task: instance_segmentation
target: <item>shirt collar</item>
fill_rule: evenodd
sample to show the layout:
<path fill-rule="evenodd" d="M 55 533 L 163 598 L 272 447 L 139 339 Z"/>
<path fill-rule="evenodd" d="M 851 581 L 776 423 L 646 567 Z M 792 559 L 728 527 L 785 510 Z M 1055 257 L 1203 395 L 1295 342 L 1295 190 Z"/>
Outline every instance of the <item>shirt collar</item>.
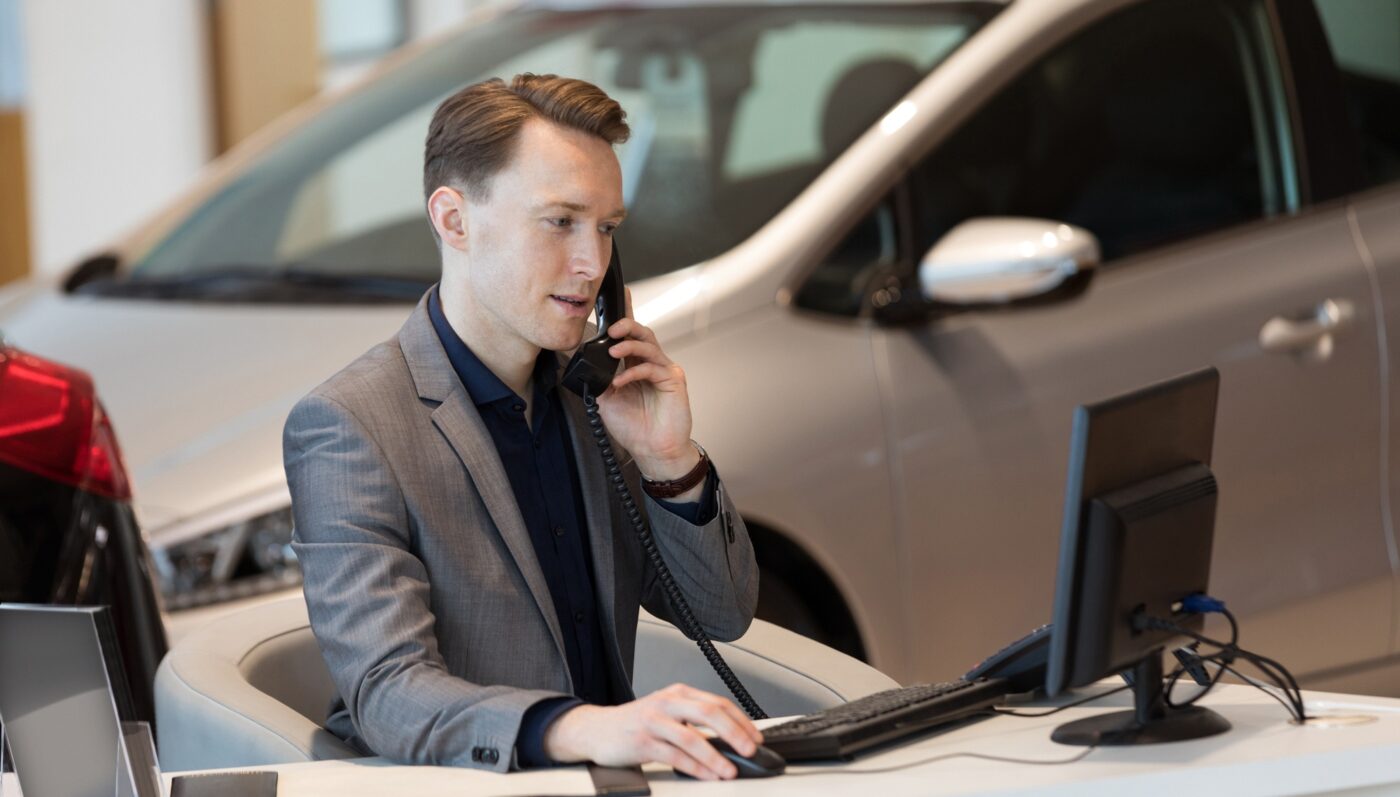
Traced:
<path fill-rule="evenodd" d="M 502 380 L 481 361 L 461 339 L 447 321 L 441 305 L 438 285 L 433 285 L 428 302 L 428 311 L 432 324 L 454 370 L 475 404 L 484 405 L 505 399 L 521 399 Z M 533 375 L 537 393 L 547 393 L 555 387 L 558 379 L 558 361 L 556 353 L 542 348 L 537 359 Z"/>

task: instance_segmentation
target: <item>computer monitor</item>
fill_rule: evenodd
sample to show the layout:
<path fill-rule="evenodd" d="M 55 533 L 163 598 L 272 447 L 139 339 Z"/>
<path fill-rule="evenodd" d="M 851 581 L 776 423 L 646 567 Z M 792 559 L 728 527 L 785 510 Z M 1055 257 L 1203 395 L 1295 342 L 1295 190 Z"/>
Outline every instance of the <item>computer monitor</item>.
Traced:
<path fill-rule="evenodd" d="M 1217 713 L 1201 707 L 1167 708 L 1164 696 L 1162 654 L 1180 636 L 1172 632 L 1135 628 L 1133 618 L 1139 614 L 1169 619 L 1193 632 L 1203 629 L 1203 616 L 1181 611 L 1181 600 L 1208 589 L 1217 491 L 1210 468 L 1219 375 L 1212 367 L 1075 409 L 1046 685 L 1051 696 L 1131 669 L 1135 709 L 1091 717 L 1059 726 L 1051 737 L 1059 743 L 1083 745 L 1129 745 L 1199 738 L 1229 730 L 1229 723 Z"/>

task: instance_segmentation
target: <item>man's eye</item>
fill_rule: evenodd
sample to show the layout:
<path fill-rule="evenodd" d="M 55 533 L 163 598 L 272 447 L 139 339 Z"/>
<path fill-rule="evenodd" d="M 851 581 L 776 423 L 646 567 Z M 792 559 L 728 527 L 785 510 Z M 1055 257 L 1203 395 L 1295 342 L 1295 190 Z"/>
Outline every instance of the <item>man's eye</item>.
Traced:
<path fill-rule="evenodd" d="M 560 228 L 567 228 L 573 225 L 573 219 L 568 217 L 551 218 L 549 221 L 551 225 Z"/>
<path fill-rule="evenodd" d="M 614 224 L 605 224 L 600 227 L 601 232 L 606 235 L 611 236 L 616 230 L 618 225 Z"/>

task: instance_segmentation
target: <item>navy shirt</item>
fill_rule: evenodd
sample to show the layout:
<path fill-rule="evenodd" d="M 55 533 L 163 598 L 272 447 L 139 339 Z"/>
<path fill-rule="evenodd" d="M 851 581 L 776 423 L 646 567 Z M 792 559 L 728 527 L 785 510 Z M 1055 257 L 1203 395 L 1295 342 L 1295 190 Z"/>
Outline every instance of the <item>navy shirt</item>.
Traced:
<path fill-rule="evenodd" d="M 525 422 L 525 402 L 485 365 L 457 335 L 446 320 L 435 285 L 428 300 L 429 315 L 452 366 L 476 406 L 498 452 L 547 583 L 565 645 L 566 657 L 576 697 L 547 700 L 527 710 L 517 742 L 518 763 L 524 766 L 549 764 L 542 750 L 542 736 L 549 723 L 581 701 L 607 706 L 629 698 L 613 689 L 594 584 L 594 573 L 583 501 L 570 436 L 557 385 L 558 363 L 554 351 L 542 350 L 535 365 L 531 422 Z M 709 521 L 715 511 L 713 469 L 700 502 L 685 504 L 660 502 L 664 507 L 697 526 Z"/>

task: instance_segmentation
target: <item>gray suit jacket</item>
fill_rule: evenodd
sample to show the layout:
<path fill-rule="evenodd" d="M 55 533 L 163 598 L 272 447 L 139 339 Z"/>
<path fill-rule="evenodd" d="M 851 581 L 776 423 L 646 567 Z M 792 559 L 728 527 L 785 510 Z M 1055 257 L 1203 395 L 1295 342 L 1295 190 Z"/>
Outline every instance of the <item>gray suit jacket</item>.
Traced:
<path fill-rule="evenodd" d="M 296 404 L 284 428 L 284 462 L 293 500 L 294 548 L 302 566 L 311 624 L 340 694 L 326 727 L 370 752 L 406 763 L 474 766 L 501 771 L 514 765 L 514 746 L 524 711 L 541 700 L 573 692 L 563 641 L 546 583 L 493 441 L 447 357 L 428 316 L 425 299 L 393 339 L 377 345 Z M 668 621 L 674 616 L 609 483 L 577 396 L 562 390 L 586 511 L 597 596 L 613 683 L 630 690 L 639 604 Z M 750 539 L 722 488 L 719 514 L 700 528 L 644 498 L 658 544 L 699 620 L 712 637 L 728 641 L 741 636 L 753 619 L 759 580 Z M 618 448 L 633 496 L 642 496 L 636 464 Z M 723 524 L 732 517 L 732 536 Z"/>

